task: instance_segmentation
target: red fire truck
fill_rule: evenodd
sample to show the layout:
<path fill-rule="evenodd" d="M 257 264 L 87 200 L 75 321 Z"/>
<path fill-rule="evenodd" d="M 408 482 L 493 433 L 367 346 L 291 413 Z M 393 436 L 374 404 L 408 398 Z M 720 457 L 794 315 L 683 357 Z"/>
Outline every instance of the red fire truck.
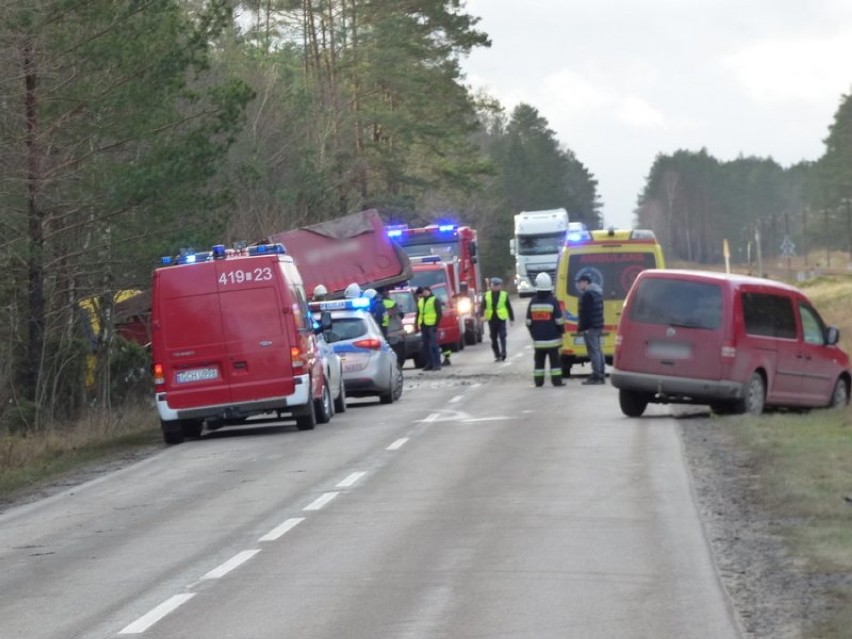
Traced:
<path fill-rule="evenodd" d="M 455 297 L 456 311 L 463 320 L 464 330 L 464 343 L 471 344 L 482 341 L 484 325 L 481 309 L 483 285 L 477 254 L 477 231 L 469 227 L 452 224 L 443 224 L 411 229 L 404 225 L 387 227 L 388 237 L 401 246 L 411 259 L 427 256 L 437 256 L 448 265 L 451 274 L 458 274 L 453 284 Z"/>

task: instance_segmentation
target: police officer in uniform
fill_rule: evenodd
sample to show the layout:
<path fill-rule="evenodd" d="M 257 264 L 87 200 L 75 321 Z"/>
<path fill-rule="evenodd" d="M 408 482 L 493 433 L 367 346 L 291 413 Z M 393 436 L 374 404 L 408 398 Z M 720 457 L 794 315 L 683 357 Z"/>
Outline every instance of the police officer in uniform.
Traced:
<path fill-rule="evenodd" d="M 434 295 L 429 287 L 417 287 L 415 293 L 418 297 L 417 306 L 418 311 L 416 322 L 420 329 L 423 337 L 423 348 L 427 357 L 427 361 L 423 371 L 437 371 L 441 369 L 441 352 L 438 342 L 438 328 L 442 315 L 442 305 L 440 300 Z"/>
<path fill-rule="evenodd" d="M 502 279 L 498 277 L 492 277 L 490 281 L 491 289 L 484 294 L 484 319 L 488 322 L 492 348 L 496 361 L 506 361 L 506 321 L 514 322 L 514 315 L 507 292 L 502 289 Z"/>
<path fill-rule="evenodd" d="M 533 340 L 534 352 L 534 369 L 533 374 L 535 386 L 540 387 L 544 384 L 546 373 L 545 362 L 549 357 L 550 375 L 553 386 L 562 386 L 562 372 L 559 354 L 564 328 L 564 319 L 560 310 L 558 302 L 552 292 L 552 281 L 548 273 L 539 273 L 535 279 L 536 292 L 528 307 L 526 317 L 526 325 Z"/>

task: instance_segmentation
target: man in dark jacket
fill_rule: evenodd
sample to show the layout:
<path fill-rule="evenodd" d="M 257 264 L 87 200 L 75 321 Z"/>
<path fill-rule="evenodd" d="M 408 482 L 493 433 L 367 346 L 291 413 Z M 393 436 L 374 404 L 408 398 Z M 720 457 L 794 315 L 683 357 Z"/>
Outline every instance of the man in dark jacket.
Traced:
<path fill-rule="evenodd" d="M 432 292 L 430 287 L 417 287 L 415 293 L 418 298 L 417 306 L 418 310 L 416 324 L 420 328 L 423 340 L 423 349 L 426 355 L 426 364 L 422 370 L 427 371 L 437 371 L 441 369 L 441 353 L 438 341 L 438 328 L 442 315 L 442 303 Z"/>
<path fill-rule="evenodd" d="M 552 281 L 548 273 L 539 273 L 535 279 L 536 292 L 528 307 L 526 317 L 526 325 L 533 340 L 534 352 L 534 369 L 533 374 L 535 386 L 540 387 L 544 384 L 546 374 L 545 361 L 549 357 L 550 375 L 553 386 L 562 386 L 562 372 L 559 357 L 559 349 L 562 343 L 562 337 L 564 330 L 564 320 L 557 301 L 552 292 Z"/>
<path fill-rule="evenodd" d="M 576 283 L 582 294 L 579 299 L 578 326 L 578 332 L 583 336 L 592 369 L 592 375 L 581 383 L 585 385 L 605 384 L 605 360 L 601 348 L 601 336 L 604 324 L 604 310 L 602 290 L 598 284 L 592 282 L 591 277 L 584 273 L 578 276 Z"/>

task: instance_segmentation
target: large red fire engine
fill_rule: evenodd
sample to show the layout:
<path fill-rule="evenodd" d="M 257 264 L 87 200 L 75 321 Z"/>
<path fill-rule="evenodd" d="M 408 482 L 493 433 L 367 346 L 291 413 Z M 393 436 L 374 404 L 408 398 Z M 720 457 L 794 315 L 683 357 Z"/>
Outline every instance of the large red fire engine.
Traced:
<path fill-rule="evenodd" d="M 452 224 L 442 224 L 410 229 L 406 226 L 387 226 L 388 237 L 401 246 L 410 257 L 438 256 L 450 267 L 449 272 L 458 274 L 454 281 L 455 310 L 464 321 L 464 340 L 467 345 L 482 341 L 484 324 L 481 311 L 483 281 L 481 277 L 477 254 L 477 243 L 476 230 L 469 227 Z"/>

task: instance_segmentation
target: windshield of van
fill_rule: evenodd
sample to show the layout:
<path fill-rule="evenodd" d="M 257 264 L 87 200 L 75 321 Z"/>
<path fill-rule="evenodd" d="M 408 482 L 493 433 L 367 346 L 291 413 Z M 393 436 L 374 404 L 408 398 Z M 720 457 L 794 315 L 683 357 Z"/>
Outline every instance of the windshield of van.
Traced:
<path fill-rule="evenodd" d="M 556 233 L 529 235 L 519 235 L 517 238 L 517 251 L 519 255 L 542 255 L 558 253 L 563 245 L 565 240 L 566 235 L 565 231 Z"/>
<path fill-rule="evenodd" d="M 721 288 L 718 284 L 671 279 L 644 279 L 635 293 L 629 316 L 632 321 L 644 323 L 703 329 L 717 329 L 721 324 L 722 305 Z"/>
<path fill-rule="evenodd" d="M 579 298 L 581 294 L 576 284 L 576 279 L 579 275 L 586 274 L 590 276 L 592 281 L 600 286 L 605 300 L 623 300 L 626 296 L 638 274 L 642 271 L 657 266 L 654 254 L 650 252 L 609 252 L 605 253 L 591 253 L 571 254 L 569 258 L 567 280 L 568 294 Z"/>

